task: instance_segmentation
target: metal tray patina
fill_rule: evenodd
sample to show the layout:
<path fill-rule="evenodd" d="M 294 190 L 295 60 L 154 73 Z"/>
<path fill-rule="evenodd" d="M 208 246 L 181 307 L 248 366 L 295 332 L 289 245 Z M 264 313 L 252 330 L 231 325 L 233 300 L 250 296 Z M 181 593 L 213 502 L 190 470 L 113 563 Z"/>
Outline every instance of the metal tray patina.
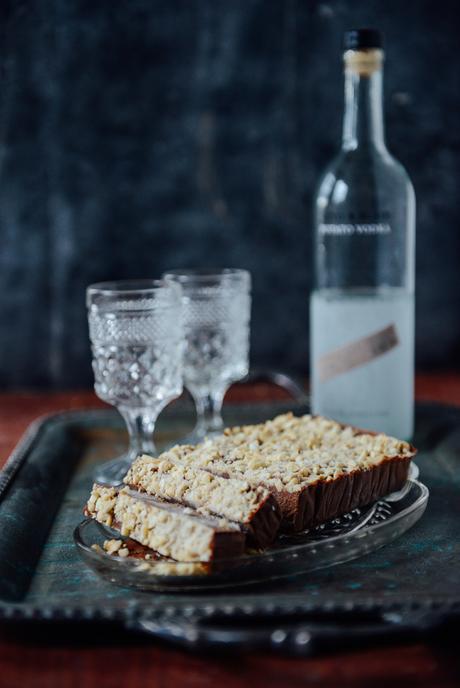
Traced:
<path fill-rule="evenodd" d="M 460 409 L 438 405 L 418 406 L 414 444 L 420 449 L 417 458 L 421 480 L 431 492 L 425 515 L 414 525 L 415 520 L 392 532 L 391 515 L 385 508 L 385 499 L 366 521 L 365 513 L 350 516 L 378 530 L 386 523 L 387 535 L 379 545 L 386 545 L 346 564 L 344 556 L 328 568 L 304 566 L 291 576 L 284 562 L 283 577 L 278 580 L 257 576 L 257 585 L 240 587 L 224 580 L 225 587 L 174 586 L 175 592 L 149 592 L 145 586 L 117 587 L 83 563 L 73 540 L 73 531 L 82 518 L 82 507 L 88 497 L 95 465 L 122 452 L 127 440 L 121 419 L 115 411 L 78 411 L 53 415 L 33 423 L 13 454 L 0 478 L 0 518 L 3 526 L 0 538 L 0 619 L 109 620 L 190 645 L 206 643 L 249 646 L 265 644 L 302 651 L 313 648 L 315 640 L 330 642 L 338 637 L 361 638 L 390 633 L 428 632 L 460 615 L 460 546 L 459 523 L 460 483 Z M 158 426 L 158 448 L 187 433 L 193 423 L 193 410 L 178 403 L 163 413 Z M 290 409 L 299 414 L 308 410 L 299 405 L 270 404 L 226 407 L 227 424 L 258 422 Z M 426 488 L 415 479 L 401 497 L 400 507 L 419 517 L 426 503 Z M 327 538 L 360 532 L 351 522 L 334 524 L 340 532 L 327 534 Z M 390 509 L 398 509 L 398 499 L 388 503 Z M 117 583 L 134 585 L 122 577 Z M 321 550 L 321 532 L 315 538 Z"/>

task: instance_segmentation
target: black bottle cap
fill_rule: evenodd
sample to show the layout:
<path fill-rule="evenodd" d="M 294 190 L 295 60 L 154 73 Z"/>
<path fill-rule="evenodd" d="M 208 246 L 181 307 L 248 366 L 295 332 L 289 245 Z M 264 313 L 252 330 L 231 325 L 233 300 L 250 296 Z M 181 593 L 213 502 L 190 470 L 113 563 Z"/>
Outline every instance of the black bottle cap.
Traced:
<path fill-rule="evenodd" d="M 344 50 L 378 49 L 383 48 L 383 35 L 379 30 L 368 28 L 361 29 L 356 29 L 345 32 L 343 42 Z"/>

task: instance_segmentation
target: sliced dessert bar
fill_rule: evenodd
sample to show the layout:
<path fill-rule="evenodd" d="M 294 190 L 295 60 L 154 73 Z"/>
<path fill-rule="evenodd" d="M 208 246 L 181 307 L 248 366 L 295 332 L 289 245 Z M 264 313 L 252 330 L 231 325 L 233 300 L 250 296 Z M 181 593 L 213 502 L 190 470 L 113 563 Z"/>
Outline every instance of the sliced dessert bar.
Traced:
<path fill-rule="evenodd" d="M 204 517 L 190 509 L 178 507 L 132 491 L 127 487 L 120 489 L 94 484 L 90 497 L 86 506 L 85 513 L 99 522 L 118 530 L 123 536 L 127 536 L 165 556 L 181 562 L 208 562 L 218 559 L 232 558 L 243 554 L 245 537 L 238 526 L 222 519 Z"/>
<path fill-rule="evenodd" d="M 278 533 L 281 520 L 281 513 L 277 502 L 269 490 L 261 486 L 252 486 L 244 479 L 223 477 L 197 467 L 191 463 L 183 464 L 173 454 L 166 452 L 159 459 L 144 455 L 135 460 L 124 481 L 130 487 L 161 499 L 175 502 L 190 507 L 207 516 L 217 516 L 240 524 L 248 535 L 249 544 L 263 548 L 271 544 Z"/>
<path fill-rule="evenodd" d="M 417 452 L 410 444 L 385 435 L 367 432 L 320 417 L 306 416 L 300 418 L 285 414 L 263 424 L 230 428 L 220 437 L 197 446 L 176 446 L 169 452 L 176 460 L 199 467 L 216 475 L 244 480 L 251 485 L 265 487 L 274 495 L 282 511 L 283 525 L 302 530 L 374 501 L 393 491 L 400 489 L 406 482 L 410 461 Z"/>

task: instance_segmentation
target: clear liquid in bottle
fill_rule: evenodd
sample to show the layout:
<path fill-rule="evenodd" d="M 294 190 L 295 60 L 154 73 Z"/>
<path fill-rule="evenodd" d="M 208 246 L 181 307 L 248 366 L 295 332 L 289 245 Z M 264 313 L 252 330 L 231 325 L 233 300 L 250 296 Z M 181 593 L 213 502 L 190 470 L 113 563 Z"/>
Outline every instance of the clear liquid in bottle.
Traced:
<path fill-rule="evenodd" d="M 370 30 L 359 30 L 346 34 L 345 69 L 345 108 L 343 138 L 340 152 L 328 167 L 321 181 L 315 201 L 315 288 L 311 297 L 311 347 L 312 407 L 313 412 L 364 428 L 380 431 L 407 439 L 413 432 L 415 199 L 412 186 L 405 170 L 389 153 L 384 142 L 382 104 L 382 76 L 383 54 L 380 33 Z"/>

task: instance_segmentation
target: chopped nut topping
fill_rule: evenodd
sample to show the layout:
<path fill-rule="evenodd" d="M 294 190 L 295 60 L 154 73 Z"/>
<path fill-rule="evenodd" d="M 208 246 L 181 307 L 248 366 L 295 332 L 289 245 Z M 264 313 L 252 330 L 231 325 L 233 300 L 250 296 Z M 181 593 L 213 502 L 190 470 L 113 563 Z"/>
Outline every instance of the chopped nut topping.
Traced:
<path fill-rule="evenodd" d="M 325 418 L 306 415 L 299 418 L 288 412 L 262 424 L 227 428 L 221 436 L 195 446 L 179 444 L 156 458 L 143 456 L 135 461 L 125 479 L 126 487 L 120 490 L 95 484 L 86 507 L 87 512 L 103 524 L 116 527 L 120 533 L 177 562 L 193 562 L 184 564 L 192 570 L 213 559 L 217 535 L 224 533 L 231 536 L 234 555 L 243 544 L 244 534 L 236 523 L 241 524 L 246 532 L 253 516 L 270 498 L 273 510 L 286 499 L 286 493 L 294 493 L 293 504 L 303 492 L 320 481 L 330 482 L 358 471 L 372 471 L 385 461 L 405 459 L 405 467 L 416 452 L 408 443 L 382 434 L 372 434 Z M 129 547 L 122 540 L 107 540 L 104 544 L 105 552 L 122 557 L 129 556 Z M 155 573 L 177 564 L 156 560 L 149 554 L 145 556 Z M 287 519 L 292 518 L 288 507 Z"/>
<path fill-rule="evenodd" d="M 114 554 L 118 552 L 122 546 L 124 541 L 115 539 L 110 539 L 112 540 L 105 540 L 103 544 L 103 547 L 106 552 L 110 554 Z"/>
<path fill-rule="evenodd" d="M 269 491 L 261 486 L 251 487 L 248 482 L 239 478 L 227 479 L 189 463 L 185 464 L 168 453 L 156 458 L 143 455 L 135 461 L 125 477 L 124 482 L 134 488 L 163 499 L 174 501 L 186 505 L 185 513 L 193 513 L 191 507 L 206 515 L 218 515 L 230 520 L 241 523 L 248 523 L 261 506 L 269 497 Z"/>
<path fill-rule="evenodd" d="M 297 417 L 288 412 L 262 424 L 227 428 L 222 435 L 212 440 L 207 440 L 195 447 L 188 445 L 177 445 L 154 461 L 175 463 L 179 460 L 183 464 L 208 471 L 214 475 L 235 478 L 251 485 L 286 490 L 292 492 L 301 490 L 320 479 L 332 480 L 343 474 L 356 470 L 369 470 L 386 459 L 398 456 L 409 457 L 414 453 L 409 443 L 381 434 L 367 433 L 325 418 L 308 415 Z M 148 457 L 143 457 L 137 461 L 149 461 Z"/>
<path fill-rule="evenodd" d="M 222 519 L 203 517 L 191 510 L 190 514 L 184 513 L 184 509 L 147 497 L 141 498 L 126 487 L 118 491 L 95 483 L 87 507 L 89 513 L 100 522 L 106 523 L 109 516 L 123 536 L 127 536 L 167 557 L 183 562 L 210 561 L 214 557 L 215 539 L 218 534 L 232 535 L 234 550 L 243 551 L 244 537 L 237 525 Z M 106 541 L 106 548 L 114 549 L 120 557 L 128 557 L 129 551 L 126 547 L 118 546 L 118 540 Z M 89 504 L 93 505 L 92 511 Z"/>

